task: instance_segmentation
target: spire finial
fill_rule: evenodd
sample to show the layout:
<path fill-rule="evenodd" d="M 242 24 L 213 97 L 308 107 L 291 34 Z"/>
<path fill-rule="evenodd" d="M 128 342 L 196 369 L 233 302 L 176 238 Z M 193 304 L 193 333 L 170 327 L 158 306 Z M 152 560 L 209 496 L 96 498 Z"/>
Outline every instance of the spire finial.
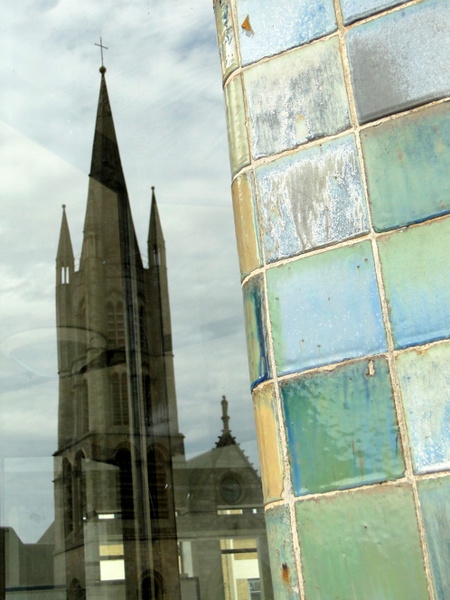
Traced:
<path fill-rule="evenodd" d="M 66 204 L 62 204 L 62 208 L 64 212 L 66 208 Z"/>
<path fill-rule="evenodd" d="M 101 66 L 99 70 L 103 75 L 106 71 L 106 68 L 104 67 L 103 56 L 103 49 L 108 49 L 108 47 L 107 47 L 102 44 L 102 38 L 100 35 L 100 44 L 95 43 L 99 48 L 100 46 L 101 54 Z"/>
<path fill-rule="evenodd" d="M 216 447 L 222 447 L 236 444 L 236 441 L 232 434 L 229 425 L 228 402 L 223 394 L 221 403 L 222 407 L 222 416 L 223 426 L 222 433 L 216 443 Z"/>
<path fill-rule="evenodd" d="M 228 406 L 228 402 L 223 394 L 221 403 L 222 407 L 222 416 L 221 418 L 223 422 L 223 432 L 226 433 L 230 431 L 229 426 Z"/>

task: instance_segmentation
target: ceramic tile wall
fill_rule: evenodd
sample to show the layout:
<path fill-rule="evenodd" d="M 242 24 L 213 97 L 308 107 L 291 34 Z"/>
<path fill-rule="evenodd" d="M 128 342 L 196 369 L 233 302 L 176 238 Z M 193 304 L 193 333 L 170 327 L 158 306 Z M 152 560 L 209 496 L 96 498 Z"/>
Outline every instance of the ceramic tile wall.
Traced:
<path fill-rule="evenodd" d="M 275 595 L 277 599 L 334 600 L 338 598 L 444 600 L 449 593 L 450 376 L 448 366 L 450 358 L 450 78 L 450 0 L 265 0 L 214 0 L 228 121 L 233 200 L 243 288 L 251 384 L 259 444 Z"/>

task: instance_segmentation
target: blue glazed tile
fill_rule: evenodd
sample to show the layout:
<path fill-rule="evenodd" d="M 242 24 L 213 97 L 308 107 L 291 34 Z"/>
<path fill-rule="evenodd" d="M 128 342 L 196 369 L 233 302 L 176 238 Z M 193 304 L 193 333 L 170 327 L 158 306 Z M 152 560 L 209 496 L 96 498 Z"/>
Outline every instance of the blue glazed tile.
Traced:
<path fill-rule="evenodd" d="M 261 275 L 256 275 L 243 285 L 246 335 L 251 386 L 252 388 L 261 382 L 271 377 L 267 349 L 267 335 L 265 305 L 263 289 L 263 279 Z"/>
<path fill-rule="evenodd" d="M 387 362 L 384 357 L 345 365 L 330 372 L 309 374 L 295 380 L 286 380 L 281 386 L 285 415 L 291 471 L 295 495 L 300 495 L 354 487 L 402 477 L 404 469 Z"/>
<path fill-rule="evenodd" d="M 378 232 L 433 217 L 450 211 L 450 103 L 444 103 L 395 120 L 388 121 L 376 127 L 364 130 L 361 134 L 374 227 Z"/>
<path fill-rule="evenodd" d="M 369 241 L 346 247 L 329 250 L 320 254 L 298 260 L 276 268 L 269 269 L 267 273 L 269 312 L 272 325 L 274 350 L 278 374 L 285 374 L 304 370 L 313 367 L 339 362 L 345 359 L 380 353 L 386 350 L 386 340 L 371 248 Z"/>
<path fill-rule="evenodd" d="M 219 52 L 222 70 L 222 74 L 224 78 L 232 71 L 237 68 L 238 62 L 231 7 L 230 0 L 217 0 L 214 7 L 215 13 Z"/>
<path fill-rule="evenodd" d="M 430 558 L 432 575 L 436 600 L 448 600 L 450 587 L 450 512 L 450 477 L 420 481 L 418 485 L 419 496 L 423 514 L 426 537 Z"/>
<path fill-rule="evenodd" d="M 266 259 L 269 262 L 285 257 L 293 256 L 307 250 L 360 235 L 368 231 L 368 221 L 358 162 L 356 146 L 352 135 L 317 146 L 280 159 L 258 168 L 256 174 L 263 224 Z"/>
<path fill-rule="evenodd" d="M 260 59 L 300 45 L 336 30 L 336 22 L 332 0 L 318 0 L 312 3 L 308 0 L 266 0 L 262 2 L 258 0 L 238 0 L 237 6 L 238 12 L 238 23 L 240 31 L 240 47 L 242 62 L 245 65 Z"/>
<path fill-rule="evenodd" d="M 450 372 L 449 368 L 450 360 L 450 343 L 441 343 L 424 350 L 412 350 L 398 355 L 396 359 L 399 378 L 406 414 L 414 467 L 415 472 L 422 473 L 450 469 Z"/>
<path fill-rule="evenodd" d="M 395 348 L 401 348 L 450 337 L 450 263 L 448 259 L 448 242 L 450 238 L 450 217 L 444 220 L 428 223 L 408 230 L 396 232 L 381 239 L 379 243 L 382 271 L 389 309 Z"/>
<path fill-rule="evenodd" d="M 298 584 L 298 580 L 296 572 L 295 555 L 292 538 L 292 528 L 290 522 L 288 506 L 279 506 L 271 510 L 267 510 L 265 514 L 268 543 L 270 555 L 270 560 L 274 597 L 278 600 L 298 600 L 299 596 Z"/>
<path fill-rule="evenodd" d="M 297 146 L 310 140 L 341 131 L 349 126 L 348 107 L 337 38 L 328 39 L 277 57 L 246 70 L 244 74 L 244 84 L 246 89 L 252 153 L 254 158 L 274 154 Z"/>
<path fill-rule="evenodd" d="M 450 71 L 447 67 L 448 58 L 450 51 L 450 0 L 426 0 L 353 28 L 348 34 L 347 39 L 351 71 L 359 121 L 364 122 L 432 100 L 444 97 L 450 94 Z"/>
<path fill-rule="evenodd" d="M 342 11 L 344 19 L 344 23 L 350 23 L 358 19 L 372 15 L 378 12 L 395 6 L 402 3 L 405 0 L 341 0 Z"/>

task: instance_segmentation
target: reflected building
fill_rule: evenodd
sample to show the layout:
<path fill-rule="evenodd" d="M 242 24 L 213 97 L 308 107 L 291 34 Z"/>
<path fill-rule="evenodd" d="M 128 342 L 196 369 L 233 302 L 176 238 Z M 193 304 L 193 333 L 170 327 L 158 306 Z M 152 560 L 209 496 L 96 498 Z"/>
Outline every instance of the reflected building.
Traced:
<path fill-rule="evenodd" d="M 177 521 L 183 590 L 189 581 L 195 584 L 197 595 L 186 595 L 186 600 L 201 598 L 212 600 L 259 600 L 273 598 L 266 536 L 261 479 L 230 430 L 227 399 L 222 397 L 222 412 L 223 430 L 214 448 L 186 461 L 183 477 L 175 478 L 184 491 L 185 505 L 177 510 Z"/>
<path fill-rule="evenodd" d="M 55 584 L 66 586 L 69 599 L 95 598 L 122 599 L 150 598 L 179 600 L 180 592 L 172 465 L 184 459 L 183 438 L 179 433 L 175 395 L 165 250 L 155 197 L 153 189 L 148 240 L 148 267 L 144 267 L 136 239 L 105 80 L 106 68 L 102 67 L 81 257 L 76 270 L 65 210 L 63 214 L 57 257 L 56 299 L 59 383 L 58 446 L 55 456 Z"/>
<path fill-rule="evenodd" d="M 179 432 L 175 388 L 165 246 L 154 191 L 152 195 L 148 239 L 148 268 L 142 261 L 134 228 L 105 80 L 106 68 L 102 67 L 81 257 L 77 269 L 64 206 L 56 262 L 56 299 L 59 387 L 58 446 L 55 456 L 54 590 L 69 600 L 97 599 L 128 600 L 262 600 L 272 598 L 260 477 L 230 431 L 227 399 L 222 399 L 223 430 L 214 448 L 189 460 L 185 456 L 183 435 Z"/>

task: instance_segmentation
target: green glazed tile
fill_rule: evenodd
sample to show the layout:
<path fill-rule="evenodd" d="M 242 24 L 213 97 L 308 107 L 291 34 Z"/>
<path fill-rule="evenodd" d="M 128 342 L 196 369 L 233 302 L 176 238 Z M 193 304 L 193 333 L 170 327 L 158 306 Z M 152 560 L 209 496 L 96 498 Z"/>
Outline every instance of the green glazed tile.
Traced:
<path fill-rule="evenodd" d="M 436 600 L 448 600 L 450 589 L 450 500 L 450 477 L 420 481 L 418 484 L 419 496 L 423 514 L 426 538 L 430 556 L 430 561 Z"/>
<path fill-rule="evenodd" d="M 376 127 L 365 130 L 361 134 L 374 227 L 377 231 L 381 231 L 427 219 L 450 211 L 450 102 L 400 118 L 386 122 Z"/>
<path fill-rule="evenodd" d="M 239 75 L 227 83 L 225 90 L 225 99 L 226 109 L 228 138 L 231 169 L 233 174 L 250 162 L 250 158 L 245 121 L 245 112 L 244 99 L 241 78 Z"/>
<path fill-rule="evenodd" d="M 304 568 L 305 596 L 309 600 L 429 600 L 412 493 L 406 486 L 392 487 L 375 486 L 370 489 L 324 497 L 320 499 L 298 502 L 296 506 L 302 562 Z"/>
<path fill-rule="evenodd" d="M 273 589 L 276 600 L 299 600 L 299 591 L 298 580 L 296 572 L 295 557 L 292 538 L 292 530 L 290 522 L 289 512 L 287 506 L 281 506 L 266 511 L 265 515 L 271 567 Z"/>
<path fill-rule="evenodd" d="M 342 489 L 402 477 L 404 469 L 387 362 L 383 357 L 338 367 L 332 371 L 305 375 L 299 379 L 282 382 L 281 389 L 285 414 L 292 479 L 296 495 Z"/>
<path fill-rule="evenodd" d="M 450 469 L 450 343 L 439 343 L 426 349 L 410 350 L 401 354 L 396 357 L 397 369 L 406 415 L 415 472 L 422 473 Z"/>
<path fill-rule="evenodd" d="M 382 238 L 379 243 L 382 270 L 391 321 L 395 347 L 400 348 L 449 337 L 450 333 L 450 262 L 448 256 L 448 251 L 450 236 L 450 217 L 444 220 L 429 223 L 406 230 L 397 232 Z"/>

